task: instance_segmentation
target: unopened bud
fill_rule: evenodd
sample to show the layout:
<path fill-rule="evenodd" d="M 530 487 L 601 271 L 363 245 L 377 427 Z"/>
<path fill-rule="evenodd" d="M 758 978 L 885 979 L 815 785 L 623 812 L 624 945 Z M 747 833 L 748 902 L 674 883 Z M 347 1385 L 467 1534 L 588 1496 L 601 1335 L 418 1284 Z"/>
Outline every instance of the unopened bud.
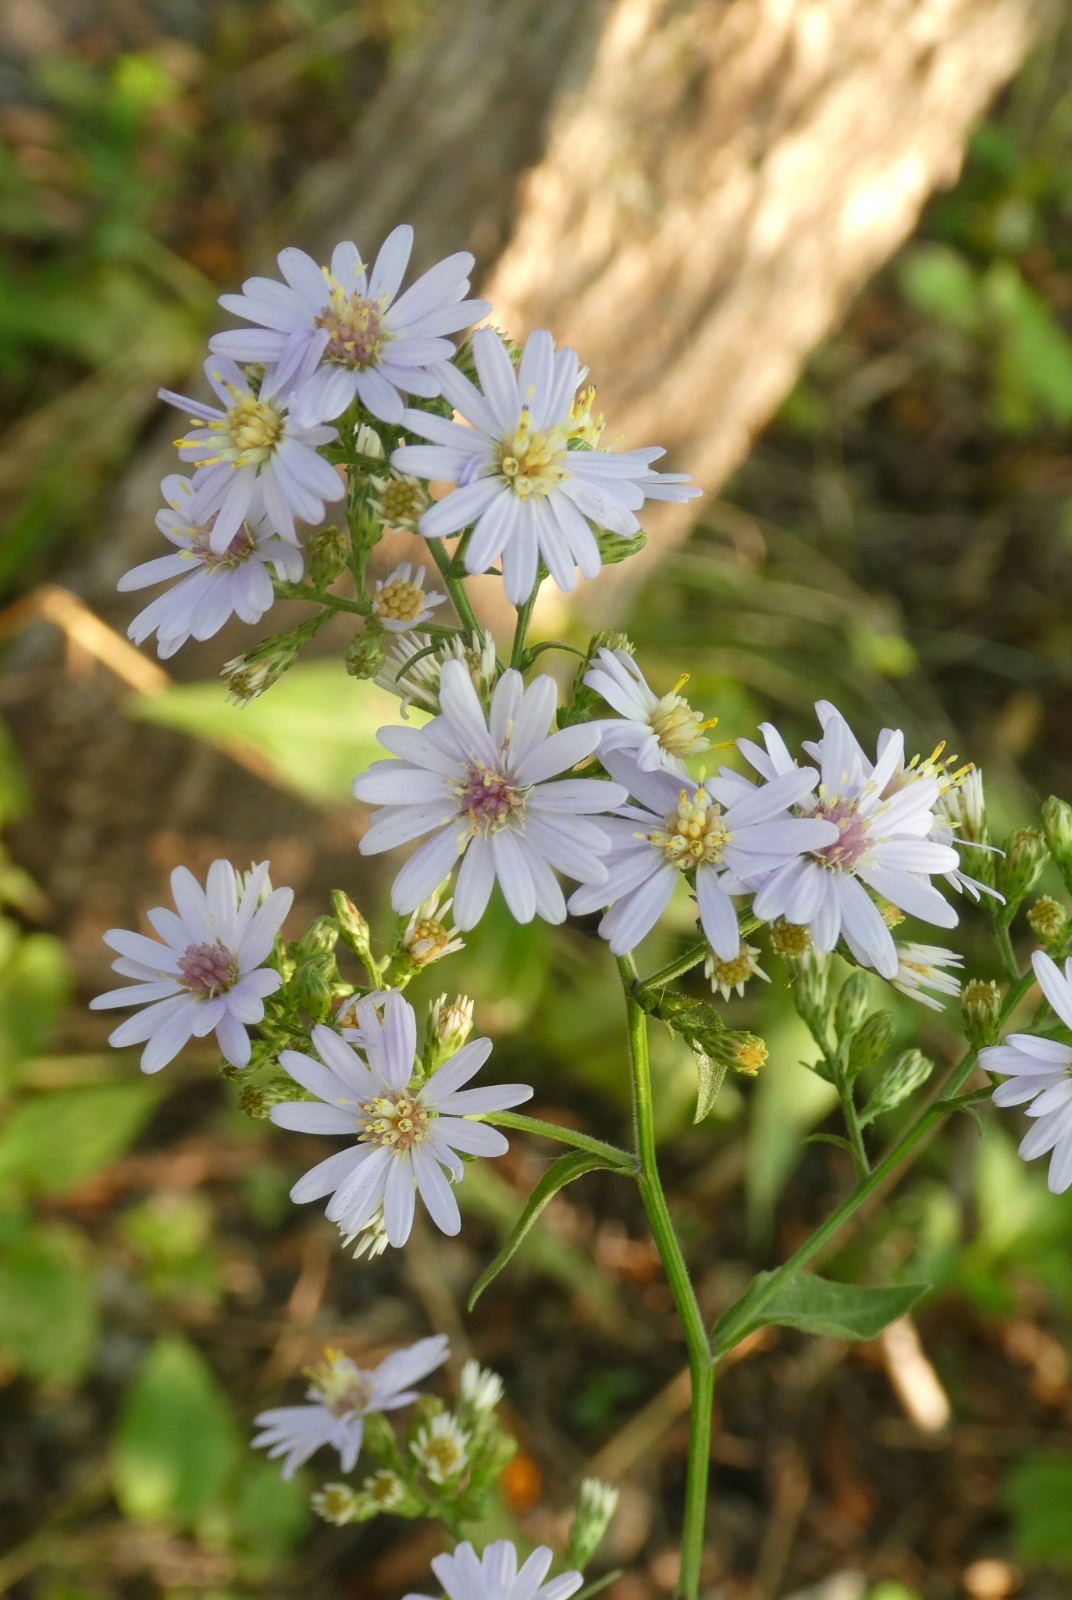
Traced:
<path fill-rule="evenodd" d="M 323 612 L 288 631 L 265 640 L 248 651 L 224 664 L 220 674 L 228 686 L 228 698 L 239 703 L 245 703 L 266 691 L 294 664 L 304 644 L 316 634 L 328 613 Z"/>
<path fill-rule="evenodd" d="M 582 1572 L 595 1554 L 617 1509 L 619 1494 L 617 1489 L 594 1478 L 585 1478 L 579 1488 L 576 1509 L 568 1543 L 567 1562 L 574 1571 Z"/>
<path fill-rule="evenodd" d="M 484 1368 L 473 1358 L 465 1362 L 462 1371 L 459 1392 L 459 1406 L 475 1412 L 492 1412 L 502 1399 L 504 1391 L 503 1381 L 499 1375 L 492 1370 Z"/>
<path fill-rule="evenodd" d="M 379 631 L 370 629 L 365 633 L 357 636 L 351 643 L 344 656 L 345 669 L 348 673 L 358 679 L 373 679 L 382 670 L 386 657 L 386 649 L 382 635 Z"/>
<path fill-rule="evenodd" d="M 1036 885 L 1046 863 L 1048 851 L 1044 838 L 1036 829 L 1023 828 L 1015 831 L 1006 843 L 1004 857 L 998 867 L 998 886 L 1010 908 L 1017 906 Z"/>
<path fill-rule="evenodd" d="M 816 1023 L 825 1016 L 828 998 L 829 963 L 825 954 L 809 949 L 800 958 L 795 967 L 794 975 L 794 988 L 799 1008 L 804 1017 Z"/>
<path fill-rule="evenodd" d="M 414 1498 L 404 1481 L 397 1473 L 387 1469 L 381 1469 L 365 1480 L 362 1486 L 362 1497 L 376 1512 L 399 1513 L 408 1509 Z"/>
<path fill-rule="evenodd" d="M 966 1036 L 970 1045 L 976 1050 L 995 1044 L 999 1035 L 1001 1007 L 1001 995 L 997 983 L 992 980 L 971 979 L 965 984 L 961 996 L 961 1004 Z"/>
<path fill-rule="evenodd" d="M 1032 931 L 1044 946 L 1062 953 L 1068 941 L 1070 927 L 1068 918 L 1063 907 L 1051 897 L 1043 896 L 1028 910 L 1027 919 Z"/>
<path fill-rule="evenodd" d="M 761 1037 L 745 1031 L 728 1030 L 719 1039 L 721 1050 L 715 1052 L 723 1054 L 730 1069 L 743 1076 L 756 1077 L 768 1057 L 768 1049 Z"/>
<path fill-rule="evenodd" d="M 355 449 L 357 453 L 373 459 L 380 460 L 384 459 L 384 447 L 379 435 L 372 427 L 365 423 L 359 423 L 354 430 L 354 439 Z"/>
<path fill-rule="evenodd" d="M 288 988 L 301 1009 L 318 1022 L 326 1021 L 331 1012 L 333 1000 L 332 988 L 320 961 L 316 958 L 303 962 L 298 968 Z"/>
<path fill-rule="evenodd" d="M 315 1514 L 330 1523 L 340 1526 L 359 1520 L 358 1497 L 350 1486 L 344 1483 L 327 1483 L 311 1497 L 311 1506 Z"/>
<path fill-rule="evenodd" d="M 908 1098 L 929 1079 L 934 1069 L 934 1063 L 916 1048 L 904 1052 L 882 1077 L 860 1115 L 861 1126 L 866 1126 L 878 1116 L 894 1109 Z"/>
<path fill-rule="evenodd" d="M 335 949 L 340 933 L 339 925 L 333 917 L 321 914 L 312 922 L 296 943 L 294 950 L 295 957 L 299 960 L 308 959 L 316 956 L 329 954 Z"/>
<path fill-rule="evenodd" d="M 321 590 L 328 588 L 346 568 L 350 552 L 349 539 L 345 532 L 333 525 L 328 525 L 314 532 L 308 539 L 305 549 L 307 571 L 315 587 Z"/>
<path fill-rule="evenodd" d="M 1072 806 L 1055 796 L 1050 796 L 1043 804 L 1041 811 L 1042 828 L 1049 849 L 1067 883 L 1072 875 Z"/>
<path fill-rule="evenodd" d="M 367 920 L 345 892 L 340 890 L 334 890 L 331 896 L 332 911 L 343 943 L 355 954 L 363 958 L 370 953 L 370 931 Z"/>
<path fill-rule="evenodd" d="M 854 1078 L 868 1066 L 880 1058 L 889 1046 L 894 1034 L 894 1019 L 891 1013 L 879 1010 L 867 1017 L 854 1036 L 849 1047 L 847 1067 L 849 1077 Z"/>
<path fill-rule="evenodd" d="M 867 1014 L 870 986 L 867 975 L 861 970 L 857 970 L 848 977 L 840 989 L 835 1006 L 834 1019 L 838 1040 L 846 1040 L 858 1031 Z"/>
<path fill-rule="evenodd" d="M 473 1026 L 473 1001 L 465 996 L 457 996 L 449 1004 L 444 993 L 432 1003 L 429 1016 L 429 1032 L 435 1039 L 442 1057 L 453 1055 L 467 1042 Z"/>
<path fill-rule="evenodd" d="M 780 917 L 770 927 L 771 944 L 776 953 L 786 959 L 799 960 L 813 947 L 809 930 L 806 926 L 791 923 Z"/>

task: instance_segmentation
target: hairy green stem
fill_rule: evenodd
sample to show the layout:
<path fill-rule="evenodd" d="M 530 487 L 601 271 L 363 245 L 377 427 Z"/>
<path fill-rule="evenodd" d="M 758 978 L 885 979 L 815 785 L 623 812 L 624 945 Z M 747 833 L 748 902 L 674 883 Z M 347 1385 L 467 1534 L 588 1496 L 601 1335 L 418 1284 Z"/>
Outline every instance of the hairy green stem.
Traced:
<path fill-rule="evenodd" d="M 686 1476 L 686 1494 L 677 1595 L 683 1600 L 698 1600 L 706 1512 L 712 1419 L 714 1363 L 707 1332 L 669 1212 L 657 1167 L 646 1016 L 635 997 L 636 967 L 630 955 L 617 960 L 625 995 L 638 1163 L 638 1185 L 658 1253 L 663 1264 L 685 1336 L 691 1379 L 690 1430 Z"/>
<path fill-rule="evenodd" d="M 1018 968 L 1011 940 L 1009 924 L 1002 916 L 994 917 L 994 932 L 1005 975 L 1009 981 L 1015 983 L 1019 976 Z"/>
<path fill-rule="evenodd" d="M 458 616 L 464 627 L 471 632 L 482 637 L 483 631 L 472 608 L 463 580 L 454 575 L 452 568 L 452 561 L 443 548 L 442 538 L 429 538 L 426 542 L 446 585 Z"/>
<path fill-rule="evenodd" d="M 533 591 L 525 603 L 517 609 L 517 617 L 511 652 L 510 666 L 519 671 L 523 669 L 527 633 L 537 593 L 538 585 L 534 583 Z"/>
<path fill-rule="evenodd" d="M 540 1119 L 512 1112 L 503 1111 L 486 1114 L 483 1120 L 496 1125 L 553 1139 L 571 1146 L 597 1155 L 627 1171 L 636 1171 L 636 1159 L 628 1152 L 616 1146 L 569 1128 Z"/>
<path fill-rule="evenodd" d="M 635 991 L 639 995 L 646 995 L 657 989 L 664 987 L 689 971 L 705 959 L 708 947 L 706 941 L 692 946 L 679 957 L 640 982 Z"/>
<path fill-rule="evenodd" d="M 834 1079 L 850 1143 L 857 1180 L 861 1180 L 869 1176 L 870 1168 L 855 1098 L 854 1087 L 846 1069 L 843 1047 L 839 1047 L 832 1057 L 827 1057 L 834 1075 Z"/>
<path fill-rule="evenodd" d="M 949 1112 L 950 1102 L 968 1080 L 977 1065 L 977 1051 L 971 1050 L 946 1081 L 940 1098 L 923 1112 L 867 1177 L 861 1180 L 843 1203 L 798 1249 L 781 1267 L 771 1274 L 763 1287 L 735 1317 L 731 1315 L 720 1329 L 715 1364 L 724 1359 L 755 1325 L 755 1314 L 815 1257 L 865 1203 L 908 1158 Z M 1000 1021 L 1004 1023 L 1036 980 L 1030 970 L 1018 978 L 1003 1004 Z"/>

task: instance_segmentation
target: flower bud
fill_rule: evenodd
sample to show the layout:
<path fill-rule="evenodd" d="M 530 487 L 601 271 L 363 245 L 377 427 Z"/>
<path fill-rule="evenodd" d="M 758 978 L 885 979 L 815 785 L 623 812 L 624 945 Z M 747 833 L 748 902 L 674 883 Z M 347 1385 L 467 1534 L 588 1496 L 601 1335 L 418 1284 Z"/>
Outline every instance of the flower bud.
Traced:
<path fill-rule="evenodd" d="M 828 1002 L 829 965 L 825 954 L 809 949 L 798 959 L 793 976 L 798 1005 L 803 1016 L 808 1020 L 817 1024 L 824 1019 Z"/>
<path fill-rule="evenodd" d="M 315 587 L 320 590 L 325 590 L 337 579 L 346 568 L 350 552 L 349 540 L 345 532 L 332 524 L 315 531 L 308 539 L 305 549 L 307 571 Z"/>
<path fill-rule="evenodd" d="M 332 989 L 320 960 L 315 958 L 302 962 L 287 988 L 299 1007 L 317 1022 L 327 1021 L 332 1008 L 333 998 Z"/>
<path fill-rule="evenodd" d="M 293 953 L 298 960 L 307 959 L 320 955 L 330 954 L 335 948 L 339 937 L 340 927 L 332 916 L 320 915 L 311 923 L 296 943 Z"/>
<path fill-rule="evenodd" d="M 756 1077 L 768 1057 L 768 1049 L 762 1038 L 747 1031 L 728 1030 L 719 1040 L 719 1048 L 715 1053 L 716 1058 L 721 1054 L 731 1070 L 745 1077 Z"/>
<path fill-rule="evenodd" d="M 440 905 L 440 892 L 437 891 L 414 910 L 401 937 L 402 950 L 414 969 L 423 968 L 465 948 L 464 942 L 459 936 L 456 928 L 449 925 L 448 915 L 452 904 L 450 898 Z"/>
<path fill-rule="evenodd" d="M 1041 811 L 1042 828 L 1049 849 L 1067 884 L 1072 876 L 1072 806 L 1055 796 L 1050 796 L 1043 804 Z"/>
<path fill-rule="evenodd" d="M 338 1526 L 345 1525 L 360 1519 L 357 1496 L 352 1488 L 344 1483 L 328 1483 L 311 1496 L 311 1506 L 314 1513 L 326 1521 Z"/>
<path fill-rule="evenodd" d="M 997 1042 L 1000 1024 L 1001 996 L 997 983 L 992 980 L 973 979 L 964 985 L 961 997 L 961 1004 L 966 1036 L 969 1043 L 976 1050 L 992 1045 Z"/>
<path fill-rule="evenodd" d="M 567 1565 L 575 1571 L 583 1571 L 597 1550 L 617 1509 L 619 1494 L 617 1489 L 594 1478 L 585 1478 L 579 1488 L 576 1510 L 568 1542 Z"/>
<path fill-rule="evenodd" d="M 315 635 L 328 614 L 324 611 L 287 632 L 266 639 L 248 651 L 224 664 L 220 674 L 228 686 L 228 698 L 237 703 L 245 703 L 266 691 L 293 665 L 305 643 Z"/>
<path fill-rule="evenodd" d="M 331 897 L 332 911 L 342 940 L 348 949 L 363 959 L 370 954 L 370 931 L 367 920 L 345 892 L 340 890 L 333 890 Z"/>
<path fill-rule="evenodd" d="M 877 1060 L 888 1049 L 894 1033 L 894 1019 L 891 1013 L 879 1010 L 867 1017 L 853 1037 L 849 1049 L 847 1067 L 849 1077 L 854 1078 L 863 1070 Z"/>
<path fill-rule="evenodd" d="M 503 1397 L 504 1388 L 502 1378 L 493 1371 L 481 1367 L 475 1359 L 468 1359 L 462 1369 L 459 1393 L 459 1405 L 475 1412 L 492 1412 Z"/>
<path fill-rule="evenodd" d="M 623 536 L 597 525 L 593 529 L 602 560 L 603 565 L 617 564 L 642 551 L 647 543 L 647 537 L 642 529 L 632 536 Z"/>
<path fill-rule="evenodd" d="M 1062 955 L 1069 939 L 1070 926 L 1067 915 L 1063 907 L 1050 896 L 1042 896 L 1028 911 L 1027 920 L 1034 934 L 1046 948 Z"/>
<path fill-rule="evenodd" d="M 1015 831 L 1006 842 L 1005 854 L 998 867 L 998 886 L 1010 908 L 1016 907 L 1035 886 L 1045 866 L 1048 854 L 1046 842 L 1037 829 L 1023 828 Z"/>
<path fill-rule="evenodd" d="M 860 1124 L 865 1127 L 877 1117 L 895 1108 L 907 1099 L 928 1080 L 934 1069 L 934 1063 L 917 1049 L 911 1049 L 902 1053 L 884 1075 L 876 1087 L 860 1115 Z"/>
<path fill-rule="evenodd" d="M 345 654 L 344 660 L 346 671 L 357 679 L 373 679 L 383 668 L 386 657 L 386 648 L 380 631 L 370 628 L 365 633 L 357 636 L 351 643 Z"/>
<path fill-rule="evenodd" d="M 809 930 L 806 926 L 791 923 L 779 917 L 770 927 L 770 936 L 772 947 L 776 953 L 786 959 L 799 960 L 813 947 Z"/>
<path fill-rule="evenodd" d="M 356 453 L 373 459 L 380 460 L 384 459 L 384 449 L 382 441 L 379 435 L 372 427 L 365 423 L 359 423 L 354 430 L 354 442 Z"/>
<path fill-rule="evenodd" d="M 381 1512 L 413 1516 L 418 1514 L 419 1503 L 398 1473 L 387 1469 L 381 1469 L 364 1481 L 361 1493 L 362 1509 L 367 1508 L 370 1516 Z"/>
<path fill-rule="evenodd" d="M 451 1056 L 461 1049 L 468 1039 L 473 1027 L 473 1002 L 467 996 L 457 996 L 448 1004 L 446 995 L 442 994 L 431 1005 L 429 1016 L 429 1032 L 435 1039 L 443 1058 Z"/>
<path fill-rule="evenodd" d="M 834 1019 L 838 1040 L 846 1040 L 858 1031 L 867 1014 L 870 986 L 867 974 L 860 969 L 850 975 L 841 986 L 835 1006 Z"/>

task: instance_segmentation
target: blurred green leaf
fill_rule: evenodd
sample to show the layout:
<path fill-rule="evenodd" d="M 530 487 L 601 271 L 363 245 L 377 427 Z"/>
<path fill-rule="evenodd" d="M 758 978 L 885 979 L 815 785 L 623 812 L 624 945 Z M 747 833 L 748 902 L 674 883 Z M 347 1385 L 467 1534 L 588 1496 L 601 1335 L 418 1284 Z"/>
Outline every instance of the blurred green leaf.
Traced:
<path fill-rule="evenodd" d="M 480 1296 L 514 1256 L 547 1204 L 563 1187 L 594 1170 L 619 1171 L 623 1169 L 597 1155 L 583 1151 L 574 1151 L 556 1159 L 537 1183 L 503 1246 L 495 1258 L 479 1276 L 470 1293 L 467 1307 L 471 1313 Z"/>
<path fill-rule="evenodd" d="M 0 1185 L 17 1185 L 31 1192 L 56 1195 L 70 1191 L 106 1167 L 133 1141 L 162 1092 L 154 1082 L 135 1082 L 56 1091 L 23 1100 L 12 1110 L 0 1135 Z"/>
<path fill-rule="evenodd" d="M 255 1558 L 257 1571 L 267 1571 L 300 1545 L 313 1521 L 309 1505 L 310 1484 L 306 1474 L 298 1474 L 290 1481 L 283 1481 L 277 1463 L 252 1459 L 244 1471 L 238 1491 L 236 1529 L 242 1541 Z"/>
<path fill-rule="evenodd" d="M 215 682 L 176 687 L 161 696 L 139 698 L 133 702 L 133 715 L 226 747 L 232 743 L 251 747 L 269 763 L 279 783 L 319 803 L 346 803 L 354 776 L 385 753 L 374 738 L 378 727 L 399 722 L 400 700 L 369 682 L 358 682 L 349 676 L 340 662 L 317 661 L 294 666 L 272 690 L 241 708 L 226 702 L 223 683 Z M 425 719 L 410 713 L 415 724 Z"/>
<path fill-rule="evenodd" d="M 981 329 L 983 313 L 981 290 L 976 276 L 965 257 L 951 246 L 937 243 L 921 244 L 910 251 L 900 263 L 899 276 L 901 290 L 908 302 L 926 315 L 969 336 L 975 335 Z"/>
<path fill-rule="evenodd" d="M 201 1511 L 222 1495 L 241 1454 L 238 1430 L 226 1397 L 213 1372 L 199 1352 L 179 1335 L 165 1335 L 153 1346 L 127 1392 L 113 1441 L 112 1472 L 115 1495 L 124 1514 L 135 1520 L 172 1519 L 189 1526 Z"/>
<path fill-rule="evenodd" d="M 97 1309 L 92 1272 L 85 1263 L 78 1238 L 59 1226 L 20 1229 L 0 1245 L 0 1353 L 18 1368 L 41 1380 L 72 1382 L 82 1376 L 92 1360 L 97 1340 Z"/>
<path fill-rule="evenodd" d="M 800 1272 L 779 1289 L 746 1323 L 748 1332 L 761 1326 L 788 1326 L 814 1335 L 856 1340 L 872 1340 L 889 1324 L 905 1314 L 927 1291 L 928 1285 L 915 1284 L 887 1287 L 867 1287 L 831 1281 L 806 1272 Z M 751 1301 L 765 1289 L 774 1274 L 763 1273 L 758 1275 L 744 1296 L 724 1314 L 715 1328 L 715 1342 L 718 1349 L 718 1329 L 748 1310 Z M 738 1338 L 744 1335 L 738 1328 Z"/>
<path fill-rule="evenodd" d="M 70 978 L 64 949 L 59 940 L 43 933 L 18 938 L 12 923 L 0 926 L 0 1086 L 11 1079 L 19 1063 L 44 1049 L 70 996 Z"/>
<path fill-rule="evenodd" d="M 873 1589 L 869 1591 L 866 1600 L 923 1600 L 917 1591 L 896 1580 L 890 1579 L 880 1583 Z"/>
<path fill-rule="evenodd" d="M 764 1021 L 764 1033 L 770 1052 L 756 1083 L 752 1101 L 746 1185 L 750 1231 L 757 1242 L 769 1233 L 777 1198 L 800 1156 L 806 1134 L 822 1120 L 836 1102 L 836 1089 L 800 1063 L 817 1059 L 820 1053 L 804 1024 L 786 1003 L 773 1021 Z"/>
<path fill-rule="evenodd" d="M 1029 1457 L 1012 1467 L 1005 1484 L 1005 1497 L 1013 1517 L 1014 1533 L 1019 1554 L 1028 1561 L 1057 1561 L 1063 1563 L 1072 1559 L 1072 1457 Z"/>
<path fill-rule="evenodd" d="M 1012 432 L 1026 432 L 1039 420 L 1063 426 L 1072 421 L 1072 342 L 1060 327 L 1045 300 L 1026 283 L 1014 263 L 1002 260 L 991 265 L 983 284 L 987 305 L 1001 332 L 995 363 L 995 405 L 1000 423 Z"/>

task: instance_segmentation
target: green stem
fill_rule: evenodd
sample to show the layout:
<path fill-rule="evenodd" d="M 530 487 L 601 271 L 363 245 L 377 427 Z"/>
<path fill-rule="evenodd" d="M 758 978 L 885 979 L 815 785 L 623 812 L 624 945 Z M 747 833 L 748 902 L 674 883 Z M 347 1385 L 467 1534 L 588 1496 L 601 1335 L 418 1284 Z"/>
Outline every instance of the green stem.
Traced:
<path fill-rule="evenodd" d="M 843 1203 L 764 1284 L 735 1317 L 731 1315 L 720 1329 L 715 1362 L 723 1360 L 754 1326 L 756 1313 L 790 1280 L 810 1262 L 885 1182 L 949 1113 L 950 1103 L 970 1077 L 977 1064 L 977 1053 L 973 1049 L 954 1070 L 945 1084 L 940 1098 L 925 1110 L 868 1176 L 861 1180 Z M 1030 971 L 1019 977 L 1003 1004 L 1000 1021 L 1004 1023 L 1034 982 L 1034 974 Z"/>
<path fill-rule="evenodd" d="M 453 574 L 451 559 L 443 548 L 442 539 L 430 538 L 426 542 L 446 585 L 460 620 L 466 629 L 482 637 L 483 631 L 473 610 L 462 580 Z"/>
<path fill-rule="evenodd" d="M 832 1071 L 851 1147 L 856 1176 L 858 1181 L 868 1177 L 870 1166 L 864 1143 L 855 1096 L 853 1084 L 846 1069 L 844 1046 L 840 1046 L 831 1058 L 828 1054 L 827 1059 Z"/>
<path fill-rule="evenodd" d="M 597 1155 L 631 1173 L 636 1170 L 635 1158 L 628 1152 L 613 1145 L 563 1126 L 540 1119 L 506 1111 L 486 1114 L 483 1120 L 493 1124 L 550 1138 Z"/>
<path fill-rule="evenodd" d="M 533 591 L 525 603 L 517 609 L 517 617 L 512 646 L 510 666 L 520 671 L 523 670 L 523 665 L 527 632 L 536 598 L 538 585 L 534 583 Z"/>
<path fill-rule="evenodd" d="M 663 1264 L 685 1336 L 691 1377 L 690 1430 L 686 1476 L 686 1494 L 677 1595 L 683 1600 L 698 1600 L 706 1512 L 712 1419 L 714 1363 L 706 1329 L 668 1209 L 657 1166 L 646 1016 L 634 995 L 637 973 L 631 955 L 617 960 L 626 999 L 629 1051 L 639 1169 L 638 1186 L 658 1252 Z"/>
<path fill-rule="evenodd" d="M 663 968 L 643 980 L 637 987 L 635 992 L 638 996 L 646 995 L 655 990 L 664 987 L 689 971 L 705 959 L 708 947 L 706 941 L 701 941 L 699 944 L 692 946 L 680 956 Z"/>
<path fill-rule="evenodd" d="M 1005 975 L 1011 982 L 1015 983 L 1019 976 L 1018 968 L 1011 940 L 1009 925 L 1005 919 L 999 916 L 994 919 L 995 936 Z"/>

